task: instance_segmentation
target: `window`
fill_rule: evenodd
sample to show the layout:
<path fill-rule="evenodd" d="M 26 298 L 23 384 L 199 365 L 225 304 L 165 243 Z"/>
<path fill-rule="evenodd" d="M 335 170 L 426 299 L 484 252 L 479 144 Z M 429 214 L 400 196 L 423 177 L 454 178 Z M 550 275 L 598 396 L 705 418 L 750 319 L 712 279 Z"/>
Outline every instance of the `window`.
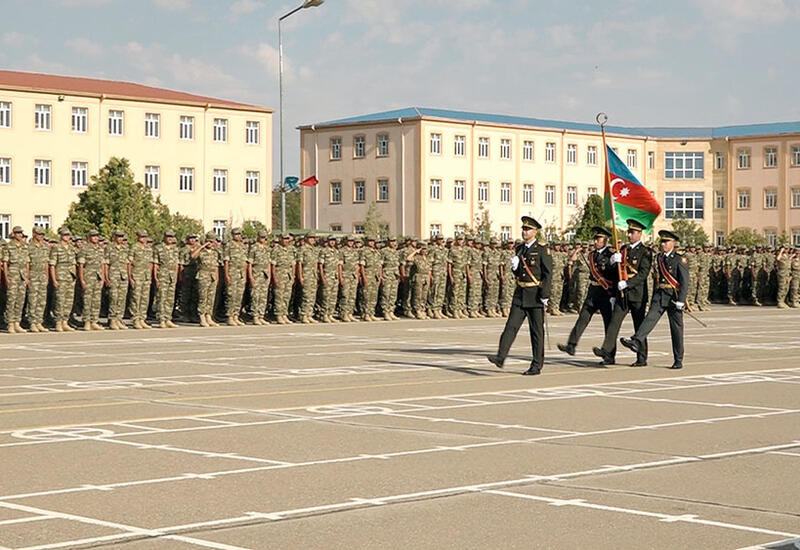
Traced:
<path fill-rule="evenodd" d="M 555 205 L 555 185 L 547 185 L 545 189 L 545 205 Z"/>
<path fill-rule="evenodd" d="M 751 164 L 750 163 L 750 150 L 746 148 L 742 148 L 737 151 L 737 167 L 740 169 L 749 169 Z"/>
<path fill-rule="evenodd" d="M 37 186 L 50 186 L 51 170 L 51 161 L 47 160 L 35 160 L 34 171 L 34 184 Z"/>
<path fill-rule="evenodd" d="M 47 131 L 51 130 L 51 105 L 37 104 L 35 107 L 35 128 L 38 130 L 42 130 Z"/>
<path fill-rule="evenodd" d="M 378 179 L 377 184 L 377 200 L 380 202 L 387 202 L 389 199 L 389 179 Z"/>
<path fill-rule="evenodd" d="M 194 187 L 194 168 L 185 167 L 180 168 L 179 183 L 179 191 L 189 192 L 193 191 Z"/>
<path fill-rule="evenodd" d="M 481 137 L 478 141 L 478 158 L 489 158 L 489 138 Z"/>
<path fill-rule="evenodd" d="M 587 146 L 587 165 L 592 166 L 597 166 L 597 146 Z"/>
<path fill-rule="evenodd" d="M 791 208 L 800 208 L 800 187 L 792 187 L 791 190 Z"/>
<path fill-rule="evenodd" d="M 146 113 L 145 116 L 145 132 L 144 130 L 145 137 L 152 138 L 160 138 L 160 115 L 156 113 Z"/>
<path fill-rule="evenodd" d="M 528 161 L 534 161 L 534 142 L 529 140 L 523 142 L 523 160 Z"/>
<path fill-rule="evenodd" d="M 0 127 L 7 128 L 11 126 L 11 102 L 0 102 Z"/>
<path fill-rule="evenodd" d="M 665 152 L 665 168 L 664 177 L 667 179 L 702 179 L 704 176 L 703 163 L 703 153 L 685 152 Z"/>
<path fill-rule="evenodd" d="M 355 223 L 353 226 L 353 230 L 355 234 L 364 234 L 365 232 L 365 228 L 363 224 L 359 223 Z"/>
<path fill-rule="evenodd" d="M 430 134 L 430 153 L 436 155 L 441 154 L 441 144 L 442 138 L 441 134 L 435 133 Z"/>
<path fill-rule="evenodd" d="M 77 188 L 85 188 L 88 184 L 88 163 L 84 162 L 72 162 L 71 167 L 71 177 L 72 187 Z"/>
<path fill-rule="evenodd" d="M 252 195 L 258 195 L 260 192 L 260 172 L 256 171 L 246 171 L 245 180 L 245 193 Z"/>
<path fill-rule="evenodd" d="M 768 246 L 775 247 L 777 241 L 777 237 L 776 230 L 772 229 L 765 229 L 764 232 L 765 238 Z"/>
<path fill-rule="evenodd" d="M 88 109 L 83 107 L 73 107 L 72 112 L 71 123 L 72 131 L 76 133 L 86 133 L 88 125 Z"/>
<path fill-rule="evenodd" d="M 777 147 L 764 147 L 764 168 L 773 168 L 777 167 Z"/>
<path fill-rule="evenodd" d="M 429 233 L 431 238 L 438 236 L 442 234 L 442 231 L 441 224 L 430 224 L 429 229 Z"/>
<path fill-rule="evenodd" d="M 354 158 L 364 158 L 365 154 L 365 136 L 354 136 L 354 145 L 353 154 Z"/>
<path fill-rule="evenodd" d="M 576 164 L 577 160 L 577 144 L 567 144 L 567 164 Z"/>
<path fill-rule="evenodd" d="M 636 168 L 637 164 L 637 151 L 634 149 L 627 149 L 627 166 L 630 168 Z"/>
<path fill-rule="evenodd" d="M 245 138 L 246 144 L 250 144 L 255 145 L 259 144 L 260 138 L 260 122 L 256 121 L 247 121 L 245 126 L 246 134 Z"/>
<path fill-rule="evenodd" d="M 11 232 L 11 218 L 10 214 L 0 214 L 0 238 L 9 239 Z"/>
<path fill-rule="evenodd" d="M 724 246 L 725 244 L 725 233 L 720 231 L 716 231 L 715 234 L 715 242 L 716 246 Z"/>
<path fill-rule="evenodd" d="M 377 138 L 377 142 L 376 153 L 378 157 L 387 157 L 389 154 L 389 138 L 388 134 L 378 134 Z"/>
<path fill-rule="evenodd" d="M 533 184 L 524 184 L 523 187 L 522 200 L 523 204 L 533 204 Z"/>
<path fill-rule="evenodd" d="M 335 137 L 330 139 L 330 160 L 341 160 L 341 138 Z"/>
<path fill-rule="evenodd" d="M 117 110 L 110 110 L 108 120 L 109 135 L 115 135 L 119 136 L 123 135 L 124 127 L 124 115 L 123 111 Z"/>
<path fill-rule="evenodd" d="M 342 225 L 340 224 L 332 224 L 328 227 L 330 227 L 330 231 L 335 232 L 341 232 L 342 230 Z"/>
<path fill-rule="evenodd" d="M 665 197 L 665 215 L 666 219 L 673 219 L 679 217 L 687 219 L 704 219 L 704 192 L 666 192 Z"/>
<path fill-rule="evenodd" d="M 724 193 L 719 192 L 715 192 L 715 208 L 720 209 L 724 209 L 725 207 Z"/>
<path fill-rule="evenodd" d="M 777 188 L 768 188 L 764 190 L 764 209 L 773 209 L 777 208 Z"/>
<path fill-rule="evenodd" d="M 454 155 L 462 157 L 465 156 L 465 136 L 461 135 L 457 135 L 454 139 Z"/>
<path fill-rule="evenodd" d="M 797 247 L 800 246 L 800 229 L 792 229 L 792 242 L 793 246 Z"/>
<path fill-rule="evenodd" d="M 500 234 L 501 240 L 506 241 L 510 240 L 511 236 L 511 227 L 509 226 L 501 226 L 501 229 Z"/>
<path fill-rule="evenodd" d="M 715 153 L 715 169 L 718 170 L 724 170 L 725 168 L 725 158 L 723 153 L 719 152 Z"/>
<path fill-rule="evenodd" d="M 219 239 L 222 239 L 224 236 L 226 225 L 226 220 L 213 220 L 212 225 L 212 229 L 213 231 Z"/>
<path fill-rule="evenodd" d="M 212 185 L 212 189 L 214 193 L 227 193 L 227 178 L 228 174 L 227 170 L 223 169 L 214 169 L 213 174 Z"/>
<path fill-rule="evenodd" d="M 51 215 L 34 215 L 34 225 L 41 228 L 46 230 L 51 228 Z"/>
<path fill-rule="evenodd" d="M 587 196 L 591 196 L 599 194 L 598 193 L 598 188 L 596 187 L 589 187 L 587 191 Z"/>
<path fill-rule="evenodd" d="M 792 155 L 791 166 L 796 167 L 800 166 L 800 146 L 792 146 Z"/>
<path fill-rule="evenodd" d="M 750 189 L 739 189 L 737 192 L 737 209 L 750 209 Z"/>
<path fill-rule="evenodd" d="M 648 154 L 648 168 L 652 170 L 655 169 L 655 152 L 653 151 L 649 151 Z"/>
<path fill-rule="evenodd" d="M 511 183 L 501 183 L 500 202 L 507 204 L 511 203 Z"/>
<path fill-rule="evenodd" d="M 465 201 L 465 180 L 455 180 L 454 185 L 454 201 Z"/>
<path fill-rule="evenodd" d="M 457 235 L 462 235 L 467 232 L 466 231 L 466 224 L 455 224 L 454 227 L 454 234 Z"/>
<path fill-rule="evenodd" d="M 441 179 L 430 179 L 430 200 L 441 200 Z"/>
<path fill-rule="evenodd" d="M 500 159 L 511 159 L 511 139 L 501 139 L 500 150 Z"/>
<path fill-rule="evenodd" d="M 11 158 L 0 158 L 0 185 L 9 185 L 11 182 Z"/>
<path fill-rule="evenodd" d="M 545 162 L 552 163 L 556 162 L 556 154 L 555 150 L 556 144 L 553 142 L 547 142 L 545 149 Z"/>
<path fill-rule="evenodd" d="M 341 182 L 330 182 L 330 202 L 333 204 L 341 204 Z"/>
<path fill-rule="evenodd" d="M 181 116 L 179 126 L 179 138 L 182 140 L 193 140 L 194 132 L 193 133 L 194 125 L 194 117 L 188 116 Z"/>
<path fill-rule="evenodd" d="M 489 183 L 485 181 L 479 181 L 478 184 L 478 202 L 488 202 L 489 198 Z"/>
<path fill-rule="evenodd" d="M 574 186 L 567 186 L 567 206 L 577 206 L 577 188 Z"/>
<path fill-rule="evenodd" d="M 160 167 L 153 165 L 145 166 L 144 174 L 145 180 L 145 185 L 149 190 L 154 191 L 159 190 L 160 186 Z"/>
<path fill-rule="evenodd" d="M 227 119 L 223 119 L 215 118 L 213 124 L 213 142 L 227 142 L 227 135 L 228 123 Z"/>
<path fill-rule="evenodd" d="M 365 196 L 366 190 L 365 185 L 365 181 L 361 180 L 355 180 L 354 183 L 354 191 L 353 202 L 360 203 L 365 201 Z"/>

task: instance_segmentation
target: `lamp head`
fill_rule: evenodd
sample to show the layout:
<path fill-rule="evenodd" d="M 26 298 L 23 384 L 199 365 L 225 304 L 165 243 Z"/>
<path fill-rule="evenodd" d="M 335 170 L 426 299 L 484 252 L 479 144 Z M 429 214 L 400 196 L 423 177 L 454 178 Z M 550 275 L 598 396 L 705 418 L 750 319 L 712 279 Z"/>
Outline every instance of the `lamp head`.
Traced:
<path fill-rule="evenodd" d="M 323 4 L 325 0 L 305 0 L 302 6 L 302 8 L 306 8 L 317 7 Z"/>

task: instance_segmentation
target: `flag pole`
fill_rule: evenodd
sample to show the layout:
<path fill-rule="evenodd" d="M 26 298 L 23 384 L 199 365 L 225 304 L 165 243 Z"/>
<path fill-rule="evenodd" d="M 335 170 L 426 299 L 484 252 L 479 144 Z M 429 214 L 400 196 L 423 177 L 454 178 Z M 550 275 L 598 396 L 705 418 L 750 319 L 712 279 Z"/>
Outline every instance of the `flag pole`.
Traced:
<path fill-rule="evenodd" d="M 611 185 L 609 160 L 605 132 L 604 128 L 608 120 L 608 116 L 603 112 L 597 113 L 596 120 L 601 128 L 605 166 L 605 179 L 609 202 L 613 236 L 613 241 L 615 252 L 619 253 L 620 249 L 617 235 L 616 224 L 616 216 L 613 195 Z M 627 280 L 627 274 L 620 262 L 618 265 L 619 280 Z M 624 292 L 619 293 L 624 297 Z"/>

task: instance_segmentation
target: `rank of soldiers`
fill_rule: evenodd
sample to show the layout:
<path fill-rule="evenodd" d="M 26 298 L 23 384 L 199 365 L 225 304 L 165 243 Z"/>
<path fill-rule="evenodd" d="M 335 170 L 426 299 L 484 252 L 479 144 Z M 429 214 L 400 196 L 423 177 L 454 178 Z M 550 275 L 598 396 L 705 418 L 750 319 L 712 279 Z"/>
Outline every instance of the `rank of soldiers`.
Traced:
<path fill-rule="evenodd" d="M 509 266 L 515 247 L 515 242 L 483 241 L 463 237 L 379 241 L 361 236 L 275 235 L 259 232 L 256 239 L 245 240 L 240 229 L 234 227 L 224 245 L 213 232 L 190 236 L 178 244 L 173 231 L 166 231 L 162 242 L 155 244 L 144 229 L 130 236 L 117 229 L 107 239 L 94 230 L 80 237 L 61 227 L 56 240 L 46 239 L 44 230 L 34 226 L 30 239 L 21 227 L 13 227 L 9 242 L 0 242 L 0 303 L 8 333 L 45 331 L 102 330 L 101 318 L 108 318 L 107 327 L 114 330 L 132 328 L 175 328 L 175 320 L 208 326 L 245 324 L 341 322 L 391 320 L 403 317 L 421 319 L 499 317 L 508 315 L 517 281 Z M 796 248 L 720 248 L 688 246 L 682 249 L 692 283 L 686 302 L 689 309 L 706 310 L 711 302 L 748 305 L 777 304 L 778 308 L 800 307 L 800 250 Z M 591 268 L 586 259 L 595 246 L 589 243 L 549 243 L 552 260 L 552 285 L 548 311 L 555 316 L 579 312 L 590 288 Z"/>

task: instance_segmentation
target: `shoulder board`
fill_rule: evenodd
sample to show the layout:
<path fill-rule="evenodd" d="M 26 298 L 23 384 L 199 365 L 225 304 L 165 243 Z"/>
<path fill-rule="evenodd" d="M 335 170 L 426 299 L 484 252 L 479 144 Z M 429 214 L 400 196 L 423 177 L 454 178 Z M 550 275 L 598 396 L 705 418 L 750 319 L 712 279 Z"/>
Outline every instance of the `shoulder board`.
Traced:
<path fill-rule="evenodd" d="M 680 260 L 681 262 L 685 264 L 687 263 L 687 259 L 685 257 L 681 257 Z"/>
<path fill-rule="evenodd" d="M 682 251 L 676 251 L 676 254 L 680 256 L 682 256 L 686 253 L 685 252 L 681 250 Z"/>

